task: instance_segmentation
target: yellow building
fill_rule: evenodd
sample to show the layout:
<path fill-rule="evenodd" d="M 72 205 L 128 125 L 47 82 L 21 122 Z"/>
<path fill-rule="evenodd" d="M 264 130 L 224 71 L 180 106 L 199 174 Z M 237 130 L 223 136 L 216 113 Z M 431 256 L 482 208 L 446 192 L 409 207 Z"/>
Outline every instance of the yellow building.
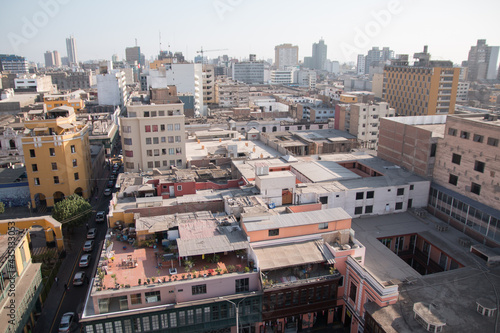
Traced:
<path fill-rule="evenodd" d="M 31 111 L 29 115 L 30 119 L 25 121 L 25 135 L 22 139 L 23 149 L 25 153 L 25 163 L 29 183 L 32 206 L 52 206 L 65 197 L 75 193 L 80 195 L 87 199 L 90 195 L 91 189 L 94 184 L 91 180 L 91 159 L 89 139 L 89 126 L 76 121 L 76 116 L 72 107 L 63 106 L 46 112 L 39 110 Z"/>
<path fill-rule="evenodd" d="M 173 58 L 164 58 L 166 59 L 156 60 L 154 61 L 149 63 L 150 69 L 158 69 L 166 64 L 172 64 L 173 62 Z"/>
<path fill-rule="evenodd" d="M 354 95 L 346 94 L 341 94 L 340 97 L 340 102 L 341 104 L 348 103 L 358 103 L 358 97 Z"/>
<path fill-rule="evenodd" d="M 397 114 L 407 116 L 425 115 L 452 114 L 454 113 L 460 70 L 460 68 L 446 67 L 421 67 L 399 66 L 386 66 L 384 69 L 384 77 L 383 98 L 389 105 L 395 109 Z"/>
<path fill-rule="evenodd" d="M 49 111 L 55 108 L 62 106 L 67 106 L 72 107 L 77 113 L 85 106 L 82 97 L 81 99 L 81 95 L 86 93 L 82 90 L 77 90 L 67 94 L 53 94 L 44 96 L 44 105 L 47 111 Z"/>
<path fill-rule="evenodd" d="M 42 303 L 40 295 L 42 289 L 41 263 L 32 263 L 29 247 L 29 241 L 28 230 L 20 230 L 19 231 L 12 221 L 8 233 L 0 236 L 0 315 L 2 319 L 0 322 L 0 332 L 30 332 L 34 326 L 35 322 L 35 312 L 39 312 Z"/>

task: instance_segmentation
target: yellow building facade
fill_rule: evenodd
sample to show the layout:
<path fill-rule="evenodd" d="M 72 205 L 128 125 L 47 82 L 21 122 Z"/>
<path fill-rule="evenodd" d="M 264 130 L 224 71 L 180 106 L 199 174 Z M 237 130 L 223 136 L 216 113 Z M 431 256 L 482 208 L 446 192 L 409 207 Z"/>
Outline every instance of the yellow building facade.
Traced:
<path fill-rule="evenodd" d="M 389 103 L 391 107 L 395 108 L 397 114 L 406 116 L 449 114 L 454 114 L 460 70 L 460 68 L 432 67 L 388 66 L 385 66 L 384 73 L 383 100 Z"/>
<path fill-rule="evenodd" d="M 95 183 L 91 178 L 91 161 L 88 125 L 77 122 L 73 108 L 64 106 L 45 112 L 40 110 L 40 114 L 30 114 L 29 120 L 25 121 L 25 135 L 22 139 L 23 149 L 25 153 L 25 163 L 29 183 L 32 207 L 46 206 L 51 207 L 57 202 L 72 194 L 78 194 L 86 199 L 90 197 L 92 187 Z"/>
<path fill-rule="evenodd" d="M 84 108 L 85 105 L 83 100 L 80 96 L 80 94 L 85 92 L 82 90 L 78 90 L 67 94 L 61 94 L 45 95 L 44 100 L 44 106 L 47 111 L 63 106 L 71 107 L 77 112 Z"/>

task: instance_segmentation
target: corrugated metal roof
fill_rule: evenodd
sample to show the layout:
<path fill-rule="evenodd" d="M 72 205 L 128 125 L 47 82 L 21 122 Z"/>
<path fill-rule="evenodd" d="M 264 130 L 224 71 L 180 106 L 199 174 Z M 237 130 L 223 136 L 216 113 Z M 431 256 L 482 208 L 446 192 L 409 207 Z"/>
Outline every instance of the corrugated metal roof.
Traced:
<path fill-rule="evenodd" d="M 347 219 L 351 219 L 351 217 L 343 208 L 333 208 L 329 209 L 297 213 L 278 215 L 262 217 L 262 220 L 253 222 L 243 222 L 248 232 L 263 230 L 282 228 L 314 224 Z"/>
<path fill-rule="evenodd" d="M 335 262 L 333 255 L 325 246 L 324 241 L 321 239 L 298 243 L 284 245 L 280 245 L 254 249 L 254 252 L 258 259 L 260 270 L 269 270 L 301 265 L 306 264 L 317 263 L 326 261 L 330 264 L 334 264 Z"/>
<path fill-rule="evenodd" d="M 362 178 L 346 168 L 341 166 L 337 163 L 332 161 L 319 161 L 317 162 L 300 162 L 293 165 L 292 167 L 309 179 L 313 182 L 321 182 L 341 180 Z"/>

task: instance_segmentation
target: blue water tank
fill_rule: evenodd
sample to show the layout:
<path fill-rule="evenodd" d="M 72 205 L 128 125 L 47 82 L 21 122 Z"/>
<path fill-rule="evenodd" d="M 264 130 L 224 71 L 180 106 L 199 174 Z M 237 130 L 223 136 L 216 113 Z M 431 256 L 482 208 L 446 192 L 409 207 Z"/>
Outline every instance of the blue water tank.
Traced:
<path fill-rule="evenodd" d="M 268 205 L 268 206 L 270 209 L 274 209 L 276 207 L 275 202 L 274 204 L 273 202 Z"/>

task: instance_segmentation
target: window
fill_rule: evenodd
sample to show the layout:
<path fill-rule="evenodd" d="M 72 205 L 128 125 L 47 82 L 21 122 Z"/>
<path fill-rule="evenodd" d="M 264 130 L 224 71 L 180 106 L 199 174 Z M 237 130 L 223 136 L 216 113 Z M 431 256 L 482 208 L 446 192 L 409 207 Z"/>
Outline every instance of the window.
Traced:
<path fill-rule="evenodd" d="M 161 301 L 160 292 L 161 291 L 155 291 L 151 292 L 146 292 L 145 295 L 146 303 L 152 303 Z"/>
<path fill-rule="evenodd" d="M 355 207 L 355 211 L 354 213 L 355 215 L 359 215 L 362 214 L 363 210 L 363 207 L 361 206 L 357 207 Z"/>
<path fill-rule="evenodd" d="M 125 151 L 125 156 L 128 157 L 133 157 L 133 151 L 131 150 L 126 151 L 128 150 Z"/>
<path fill-rule="evenodd" d="M 147 161 L 147 166 L 149 169 L 153 168 L 153 163 L 154 162 L 150 161 L 148 163 Z"/>
<path fill-rule="evenodd" d="M 147 156 L 151 157 L 152 155 L 152 150 L 148 150 L 146 151 L 147 155 Z"/>
<path fill-rule="evenodd" d="M 152 139 L 150 138 L 146 138 L 145 141 L 147 145 L 150 145 L 152 143 Z"/>
<path fill-rule="evenodd" d="M 77 167 L 77 159 L 73 159 L 72 161 L 73 167 Z"/>
<path fill-rule="evenodd" d="M 173 327 L 177 327 L 177 319 L 176 312 L 172 312 L 171 314 L 170 312 L 170 326 Z"/>
<path fill-rule="evenodd" d="M 54 184 L 59 184 L 59 177 L 58 176 L 54 176 L 53 178 L 54 182 Z"/>
<path fill-rule="evenodd" d="M 166 142 L 166 137 L 161 137 L 161 142 L 164 143 Z"/>
<path fill-rule="evenodd" d="M 461 131 L 460 138 L 467 139 L 469 139 L 470 135 L 470 133 L 466 131 Z"/>
<path fill-rule="evenodd" d="M 484 136 L 478 134 L 474 134 L 473 139 L 474 142 L 477 142 L 482 143 L 484 139 Z"/>
<path fill-rule="evenodd" d="M 477 161 L 476 159 L 475 163 L 474 170 L 479 172 L 484 173 L 485 163 L 483 162 Z"/>
<path fill-rule="evenodd" d="M 177 191 L 182 191 L 182 185 L 177 185 Z"/>
<path fill-rule="evenodd" d="M 206 284 L 201 284 L 203 285 L 193 285 L 192 288 L 192 295 L 205 294 L 207 293 L 206 286 Z"/>
<path fill-rule="evenodd" d="M 160 166 L 160 161 L 155 161 L 154 163 L 156 168 L 159 168 Z"/>
<path fill-rule="evenodd" d="M 154 137 L 153 140 L 153 144 L 158 144 L 159 142 L 159 138 L 158 137 Z"/>
<path fill-rule="evenodd" d="M 430 155 L 430 157 L 435 157 L 436 155 L 437 145 L 438 144 L 435 143 L 431 144 Z"/>
<path fill-rule="evenodd" d="M 176 131 L 180 130 L 180 124 L 178 123 L 175 124 L 175 129 Z"/>
<path fill-rule="evenodd" d="M 30 157 L 32 158 L 36 157 L 35 152 L 35 150 L 34 149 L 30 149 Z"/>
<path fill-rule="evenodd" d="M 37 164 L 32 164 L 32 170 L 33 172 L 37 172 L 38 171 Z"/>
<path fill-rule="evenodd" d="M 157 112 L 155 111 L 151 111 L 151 117 L 156 117 L 157 116 Z"/>
<path fill-rule="evenodd" d="M 152 125 L 152 131 L 154 132 L 158 132 L 158 125 Z"/>
<path fill-rule="evenodd" d="M 475 194 L 480 195 L 481 187 L 481 185 L 477 184 L 472 182 L 471 185 L 471 192 Z"/>
<path fill-rule="evenodd" d="M 150 117 L 150 112 L 148 111 L 144 111 L 144 117 Z"/>
<path fill-rule="evenodd" d="M 395 210 L 402 210 L 403 206 L 403 203 L 401 202 L 397 202 L 395 205 Z"/>
<path fill-rule="evenodd" d="M 319 197 L 319 200 L 321 204 L 328 204 L 328 197 L 326 196 L 322 197 Z"/>
<path fill-rule="evenodd" d="M 160 149 L 154 149 L 154 156 L 159 156 L 160 155 L 159 150 Z"/>
<path fill-rule="evenodd" d="M 365 206 L 365 214 L 371 214 L 373 211 L 373 205 L 367 205 L 369 206 Z"/>
<path fill-rule="evenodd" d="M 414 184 L 410 185 L 409 189 L 412 190 L 414 190 L 414 185 L 412 185 Z"/>
<path fill-rule="evenodd" d="M 488 145 L 498 147 L 499 140 L 495 138 L 488 137 L 487 143 Z"/>
<path fill-rule="evenodd" d="M 373 199 L 374 197 L 374 191 L 368 191 L 366 194 L 366 198 L 369 199 Z"/>
<path fill-rule="evenodd" d="M 364 192 L 357 192 L 356 195 L 356 200 L 362 200 L 364 197 Z"/>
<path fill-rule="evenodd" d="M 458 176 L 451 174 L 449 176 L 449 184 L 455 185 L 456 186 L 458 182 Z"/>
<path fill-rule="evenodd" d="M 165 125 L 163 124 L 160 125 L 160 130 L 163 131 L 165 131 Z"/>
<path fill-rule="evenodd" d="M 397 195 L 399 196 L 404 195 L 404 188 L 398 188 L 397 191 Z"/>
<path fill-rule="evenodd" d="M 448 131 L 448 135 L 455 136 L 457 135 L 457 130 L 453 128 L 449 128 Z"/>
<path fill-rule="evenodd" d="M 355 304 L 356 300 L 357 286 L 353 283 L 351 282 L 349 294 L 349 297 Z"/>
<path fill-rule="evenodd" d="M 168 143 L 174 143 L 174 136 L 168 136 Z"/>
<path fill-rule="evenodd" d="M 173 148 L 169 148 L 169 155 L 174 155 L 175 153 L 175 149 Z"/>
<path fill-rule="evenodd" d="M 278 236 L 279 234 L 279 229 L 270 229 L 268 232 L 268 234 L 270 237 L 273 236 Z"/>
<path fill-rule="evenodd" d="M 53 148 L 49 148 L 49 155 L 51 156 L 55 156 L 55 149 Z"/>
<path fill-rule="evenodd" d="M 324 222 L 326 223 L 319 223 L 318 226 L 319 230 L 323 230 L 328 229 L 328 222 Z"/>
<path fill-rule="evenodd" d="M 175 136 L 175 142 L 180 143 L 181 141 L 181 136 Z"/>
<path fill-rule="evenodd" d="M 75 180 L 79 180 L 79 176 L 78 172 L 76 173 L 74 173 L 74 178 Z"/>
<path fill-rule="evenodd" d="M 124 138 L 124 145 L 132 145 L 132 139 L 130 138 Z"/>
<path fill-rule="evenodd" d="M 244 292 L 248 292 L 249 290 L 249 278 L 244 278 L 242 279 L 236 279 L 235 282 L 235 292 L 237 293 Z"/>
<path fill-rule="evenodd" d="M 39 178 L 34 178 L 34 184 L 36 185 L 40 185 L 40 181 Z"/>
<path fill-rule="evenodd" d="M 137 294 L 131 294 L 130 296 L 131 304 L 140 304 L 142 303 L 141 294 L 139 293 Z"/>
<path fill-rule="evenodd" d="M 151 132 L 151 126 L 149 125 L 145 125 L 145 132 Z"/>
<path fill-rule="evenodd" d="M 457 154 L 453 154 L 452 157 L 452 163 L 460 165 L 461 161 L 461 155 Z"/>
<path fill-rule="evenodd" d="M 173 124 L 167 124 L 167 129 L 168 131 L 172 131 L 173 129 Z"/>
<path fill-rule="evenodd" d="M 71 145 L 71 153 L 76 153 L 76 150 L 74 145 Z"/>
<path fill-rule="evenodd" d="M 51 163 L 52 169 L 53 170 L 57 170 L 57 163 L 53 162 Z"/>

